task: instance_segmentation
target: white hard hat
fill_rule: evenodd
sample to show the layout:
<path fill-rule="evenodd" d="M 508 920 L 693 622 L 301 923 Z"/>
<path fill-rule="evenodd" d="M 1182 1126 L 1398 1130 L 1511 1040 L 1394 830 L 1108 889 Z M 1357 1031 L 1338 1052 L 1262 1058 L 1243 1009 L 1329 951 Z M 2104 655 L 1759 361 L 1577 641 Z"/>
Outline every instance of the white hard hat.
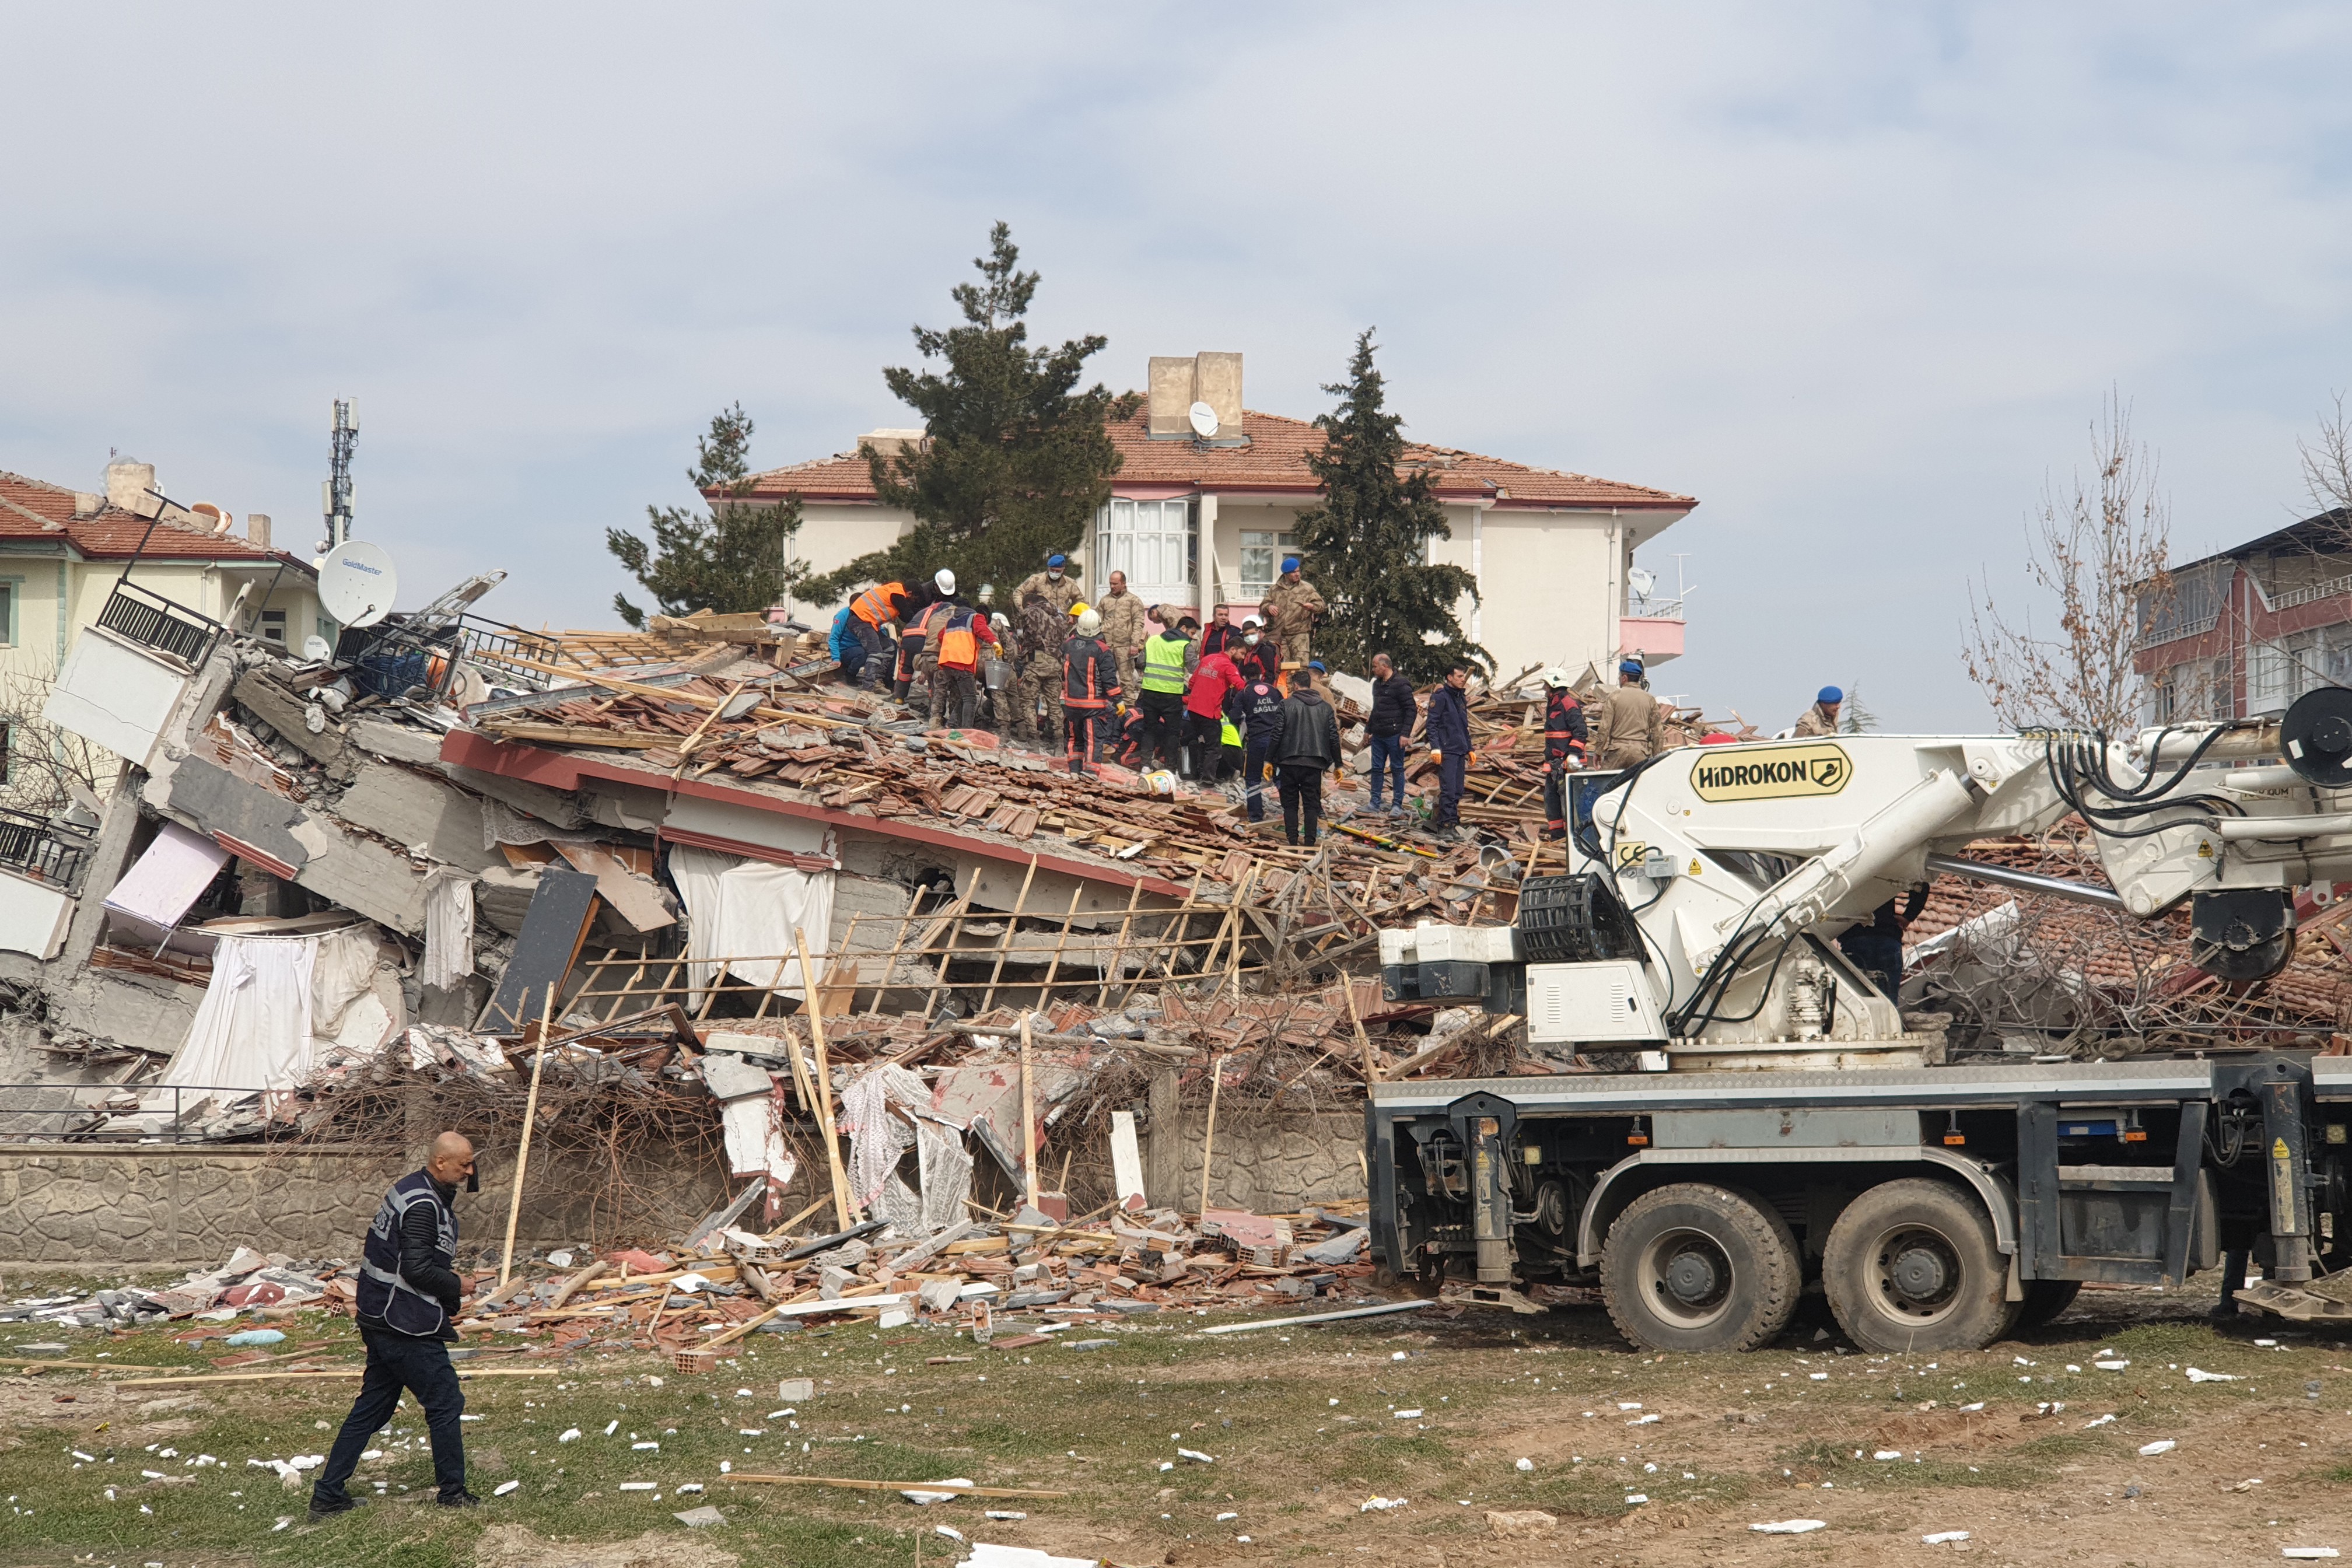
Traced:
<path fill-rule="evenodd" d="M 1544 668 L 1539 678 L 1542 684 L 1548 688 L 1561 689 L 1571 686 L 1571 678 L 1564 668 L 1556 666 Z"/>
<path fill-rule="evenodd" d="M 1254 615 L 1245 616 L 1242 624 L 1243 630 L 1246 630 L 1250 628 L 1261 626 L 1262 623 L 1259 617 Z"/>
<path fill-rule="evenodd" d="M 1100 626 L 1100 617 L 1097 612 L 1090 608 L 1076 616 L 1076 629 L 1080 635 L 1092 636 L 1098 632 Z"/>
<path fill-rule="evenodd" d="M 953 595 L 956 585 L 956 579 L 951 570 L 942 568 L 935 574 L 934 583 L 937 589 L 941 595 Z"/>

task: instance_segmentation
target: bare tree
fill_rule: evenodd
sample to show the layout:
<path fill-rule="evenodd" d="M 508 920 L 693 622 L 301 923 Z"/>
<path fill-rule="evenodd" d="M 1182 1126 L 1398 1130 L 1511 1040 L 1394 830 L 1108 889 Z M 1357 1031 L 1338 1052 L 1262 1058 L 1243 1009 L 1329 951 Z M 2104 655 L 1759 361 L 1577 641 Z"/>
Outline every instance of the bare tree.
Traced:
<path fill-rule="evenodd" d="M 2168 503 L 2157 488 L 2157 459 L 2130 436 L 2130 407 L 2111 392 L 2091 430 L 2093 470 L 2089 482 L 2079 469 L 2065 493 L 2046 483 L 2038 513 L 2027 522 L 2027 576 L 2041 595 L 2055 600 L 2055 634 L 2037 634 L 2033 605 L 2015 614 L 2002 608 L 1987 582 L 1972 594 L 1962 658 L 1970 677 L 1984 691 L 1999 721 L 2014 728 L 2065 728 L 2119 732 L 2137 726 L 2141 679 L 2132 660 L 2143 613 L 2158 614 L 2170 598 Z"/>
<path fill-rule="evenodd" d="M 37 816 L 53 816 L 71 805 L 76 785 L 100 798 L 107 793 L 120 763 L 113 754 L 57 727 L 42 717 L 54 680 L 45 671 L 0 671 L 0 805 Z"/>
<path fill-rule="evenodd" d="M 2317 436 L 2309 442 L 2299 438 L 2297 444 L 2307 497 L 2316 513 L 2352 513 L 2352 416 L 2347 416 L 2345 393 L 2333 394 L 2333 411 L 2320 414 Z M 2338 519 L 2338 531 L 2352 535 L 2352 514 Z"/>

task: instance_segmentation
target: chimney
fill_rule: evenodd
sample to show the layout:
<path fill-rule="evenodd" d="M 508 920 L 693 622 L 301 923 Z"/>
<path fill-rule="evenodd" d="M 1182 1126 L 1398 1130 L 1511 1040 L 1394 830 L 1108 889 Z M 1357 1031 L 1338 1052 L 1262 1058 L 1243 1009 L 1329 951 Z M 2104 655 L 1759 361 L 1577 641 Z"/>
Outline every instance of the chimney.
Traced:
<path fill-rule="evenodd" d="M 85 519 L 95 516 L 105 504 L 105 497 L 92 492 L 75 492 L 73 516 L 78 519 Z"/>
<path fill-rule="evenodd" d="M 161 510 L 161 505 L 147 492 L 155 487 L 155 466 L 129 458 L 121 458 L 109 463 L 106 471 L 106 499 L 111 505 L 142 517 L 155 517 Z"/>
<path fill-rule="evenodd" d="M 1154 439 L 1203 440 L 1217 446 L 1246 445 L 1243 422 L 1243 356 L 1240 353 L 1203 352 L 1189 357 L 1152 356 L 1149 363 L 1148 395 L 1148 435 Z M 1199 437 L 1191 421 L 1191 408 L 1196 403 L 1206 403 L 1216 417 L 1216 431 L 1207 437 Z"/>
<path fill-rule="evenodd" d="M 267 550 L 270 548 L 271 539 L 271 520 L 268 514 L 249 513 L 246 517 L 246 531 L 248 542 L 257 548 Z"/>
<path fill-rule="evenodd" d="M 866 433 L 859 438 L 860 446 L 870 446 L 885 458 L 921 448 L 927 433 L 921 428 L 879 428 Z"/>

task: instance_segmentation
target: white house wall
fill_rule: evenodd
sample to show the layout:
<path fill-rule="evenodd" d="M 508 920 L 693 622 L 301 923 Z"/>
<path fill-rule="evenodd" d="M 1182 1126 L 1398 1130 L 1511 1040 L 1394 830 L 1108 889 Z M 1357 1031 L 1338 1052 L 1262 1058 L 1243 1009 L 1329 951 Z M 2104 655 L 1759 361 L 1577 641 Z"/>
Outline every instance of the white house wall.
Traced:
<path fill-rule="evenodd" d="M 787 559 L 807 563 L 812 576 L 831 573 L 862 555 L 886 549 L 914 527 L 910 513 L 869 504 L 804 502 L 800 530 L 787 546 Z M 845 600 L 838 599 L 822 604 L 788 595 L 786 604 L 803 623 L 826 624 Z"/>

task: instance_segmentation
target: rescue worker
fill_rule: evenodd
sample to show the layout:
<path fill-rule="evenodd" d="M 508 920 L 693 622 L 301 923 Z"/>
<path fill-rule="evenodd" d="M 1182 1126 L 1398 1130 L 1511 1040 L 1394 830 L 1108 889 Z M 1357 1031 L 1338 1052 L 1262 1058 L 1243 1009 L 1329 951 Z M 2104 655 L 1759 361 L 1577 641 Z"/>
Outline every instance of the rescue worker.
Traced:
<path fill-rule="evenodd" d="M 1281 740 L 1285 695 L 1274 676 L 1261 673 L 1249 679 L 1238 699 L 1244 747 L 1242 779 L 1249 820 L 1256 824 L 1265 820 L 1265 798 L 1274 751 Z"/>
<path fill-rule="evenodd" d="M 1572 689 L 1571 679 L 1564 668 L 1553 667 L 1544 671 L 1541 679 L 1548 691 L 1545 713 L 1545 774 L 1544 795 L 1547 821 L 1542 837 L 1555 841 L 1565 837 L 1567 824 L 1567 773 L 1584 768 L 1589 731 L 1582 709 Z"/>
<path fill-rule="evenodd" d="M 1023 596 L 1018 633 L 1020 668 L 1013 688 L 1013 732 L 1016 738 L 1059 743 L 1063 734 L 1062 695 L 1062 648 L 1071 633 L 1063 617 L 1040 592 L 1032 592 Z"/>
<path fill-rule="evenodd" d="M 1200 641 L 1200 654 L 1205 658 L 1208 654 L 1222 652 L 1230 656 L 1239 650 L 1242 636 L 1239 626 L 1228 620 L 1221 609 L 1204 629 Z"/>
<path fill-rule="evenodd" d="M 474 1150 L 464 1135 L 446 1131 L 434 1139 L 425 1166 L 396 1181 L 385 1194 L 366 1237 L 354 1308 L 367 1355 L 361 1390 L 314 1484 L 308 1510 L 312 1522 L 359 1507 L 363 1500 L 350 1496 L 345 1486 L 372 1439 L 388 1425 L 404 1389 L 423 1412 L 430 1441 L 438 1504 L 452 1508 L 474 1507 L 482 1500 L 467 1489 L 461 1417 L 466 1399 L 446 1348 L 459 1337 L 452 1325 L 463 1303 L 464 1283 L 455 1269 L 458 1230 L 452 1205 L 458 1183 L 475 1175 Z"/>
<path fill-rule="evenodd" d="M 1184 700 L 1186 751 L 1192 776 L 1202 782 L 1213 781 L 1219 771 L 1224 715 L 1228 700 L 1244 687 L 1244 679 L 1232 659 L 1220 651 L 1203 654 L 1187 684 Z"/>
<path fill-rule="evenodd" d="M 1077 617 L 1076 631 L 1062 649 L 1062 699 L 1066 750 L 1071 773 L 1096 773 L 1097 722 L 1121 697 L 1115 658 L 1099 637 L 1100 616 L 1090 608 Z"/>
<path fill-rule="evenodd" d="M 1079 584 L 1066 575 L 1067 559 L 1061 552 L 1047 555 L 1045 569 L 1025 579 L 1014 591 L 1015 602 L 1024 602 L 1031 592 L 1040 592 L 1057 612 L 1066 612 L 1080 599 L 1081 592 Z"/>
<path fill-rule="evenodd" d="M 977 676 L 980 647 L 997 647 L 997 637 L 987 616 L 973 608 L 943 600 L 947 614 L 932 633 L 928 656 L 935 660 L 929 710 L 929 728 L 968 728 L 973 723 L 978 700 Z"/>
<path fill-rule="evenodd" d="M 852 606 L 845 605 L 833 620 L 828 637 L 828 652 L 837 663 L 841 678 L 852 685 L 860 685 L 867 651 L 855 630 L 856 618 Z"/>
<path fill-rule="evenodd" d="M 936 574 L 930 590 L 917 590 L 901 617 L 901 632 L 894 673 L 893 700 L 905 703 L 918 678 L 927 678 L 931 666 L 922 663 L 934 607 L 941 601 L 953 597 L 955 581 L 952 572 L 943 568 Z"/>
<path fill-rule="evenodd" d="M 942 568 L 933 578 L 933 601 L 919 613 L 910 626 L 912 654 L 908 655 L 910 636 L 901 635 L 901 671 L 910 678 L 907 689 L 898 692 L 898 700 L 907 701 L 908 691 L 919 687 L 918 704 L 929 709 L 936 688 L 934 678 L 937 668 L 936 636 L 961 603 L 956 598 L 955 579 L 951 571 Z"/>
<path fill-rule="evenodd" d="M 1310 659 L 1311 629 L 1328 607 L 1323 595 L 1300 575 L 1300 559 L 1293 555 L 1283 559 L 1281 576 L 1269 593 L 1265 607 L 1268 627 L 1276 641 L 1281 661 L 1285 667 L 1303 667 Z"/>
<path fill-rule="evenodd" d="M 1592 765 L 1604 770 L 1633 767 L 1665 750 L 1662 705 L 1643 688 L 1643 668 L 1637 659 L 1627 658 L 1619 665 L 1619 683 L 1601 702 L 1591 737 Z"/>
<path fill-rule="evenodd" d="M 1450 836 L 1459 834 L 1458 808 L 1463 795 L 1470 738 L 1466 702 L 1467 666 L 1457 662 L 1450 667 L 1443 683 L 1432 694 L 1424 717 L 1423 732 L 1440 773 L 1439 799 L 1430 825 L 1433 833 Z"/>
<path fill-rule="evenodd" d="M 1172 627 L 1145 639 L 1139 703 L 1144 718 L 1144 734 L 1139 765 L 1148 770 L 1155 766 L 1178 769 L 1184 716 L 1184 698 L 1195 657 L 1191 636 L 1198 630 L 1198 622 L 1187 615 L 1174 620 Z"/>
<path fill-rule="evenodd" d="M 1834 686 L 1826 686 L 1820 690 L 1814 702 L 1794 726 L 1794 734 L 1799 737 L 1832 735 L 1836 734 L 1840 709 L 1843 697 L 1842 689 Z"/>
<path fill-rule="evenodd" d="M 1261 674 L 1269 681 L 1279 681 L 1280 663 L 1275 646 L 1265 634 L 1263 622 L 1255 615 L 1244 619 L 1237 643 L 1224 649 L 1246 679 Z"/>
<path fill-rule="evenodd" d="M 866 650 L 867 662 L 874 667 L 877 682 L 888 645 L 885 628 L 908 613 L 910 595 L 905 584 L 894 581 L 871 587 L 852 599 L 853 630 Z M 865 684 L 862 676 L 856 683 Z"/>
<path fill-rule="evenodd" d="M 1125 573 L 1114 570 L 1108 575 L 1105 594 L 1093 606 L 1101 617 L 1103 640 L 1111 649 L 1118 666 L 1122 689 L 1130 692 L 1137 689 L 1138 662 L 1147 634 L 1147 611 L 1140 598 L 1129 591 Z"/>
<path fill-rule="evenodd" d="M 1305 667 L 1292 673 L 1292 691 L 1281 710 L 1281 737 L 1274 751 L 1286 839 L 1291 846 L 1316 847 L 1318 837 L 1323 774 L 1341 763 L 1341 753 L 1336 712 L 1316 689 L 1316 671 Z"/>
<path fill-rule="evenodd" d="M 1374 814 L 1402 815 L 1405 808 L 1405 746 L 1419 720 L 1418 703 L 1412 681 L 1395 671 L 1391 658 L 1384 652 L 1372 656 L 1371 705 L 1364 727 L 1370 748 L 1370 810 Z M 1392 784 L 1393 805 L 1383 807 L 1383 783 Z"/>

